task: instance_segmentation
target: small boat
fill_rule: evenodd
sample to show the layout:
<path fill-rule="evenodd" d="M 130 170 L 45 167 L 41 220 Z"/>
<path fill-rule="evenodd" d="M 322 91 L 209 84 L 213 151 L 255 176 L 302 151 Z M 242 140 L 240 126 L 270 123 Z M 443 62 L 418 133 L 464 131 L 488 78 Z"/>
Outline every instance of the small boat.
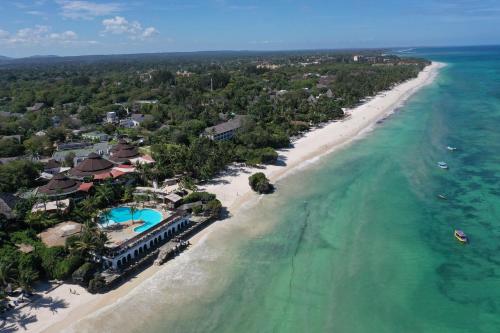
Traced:
<path fill-rule="evenodd" d="M 442 169 L 448 169 L 448 167 L 447 163 L 446 163 L 442 161 L 441 161 L 437 163 L 438 167 L 440 167 Z"/>
<path fill-rule="evenodd" d="M 454 233 L 455 238 L 461 242 L 462 243 L 466 243 L 468 242 L 468 238 L 466 234 L 461 230 L 455 230 Z"/>
<path fill-rule="evenodd" d="M 451 151 L 454 151 L 458 149 L 456 147 L 448 146 L 447 145 L 447 149 Z"/>
<path fill-rule="evenodd" d="M 447 200 L 447 197 L 443 194 L 438 194 L 438 198 L 445 200 Z"/>

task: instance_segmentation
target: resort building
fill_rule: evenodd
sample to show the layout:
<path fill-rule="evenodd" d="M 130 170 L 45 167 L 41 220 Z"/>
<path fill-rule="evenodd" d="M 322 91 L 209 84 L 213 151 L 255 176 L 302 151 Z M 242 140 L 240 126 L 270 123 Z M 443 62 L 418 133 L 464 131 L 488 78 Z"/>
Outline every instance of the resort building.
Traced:
<path fill-rule="evenodd" d="M 96 259 L 103 264 L 104 268 L 118 269 L 131 263 L 141 258 L 172 238 L 188 226 L 190 215 L 185 213 L 175 213 L 156 224 L 151 226 L 142 232 L 131 235 L 125 231 L 119 231 L 121 236 L 125 236 L 125 238 L 115 236 L 115 241 L 112 236 L 110 238 L 112 243 L 108 248 L 107 254 Z"/>
<path fill-rule="evenodd" d="M 61 171 L 62 164 L 58 161 L 53 159 L 50 159 L 44 166 L 44 172 L 50 174 L 54 175 L 60 173 Z"/>
<path fill-rule="evenodd" d="M 111 171 L 115 164 L 95 153 L 90 153 L 83 161 L 78 164 L 73 168 L 69 170 L 69 174 L 74 177 L 79 178 L 90 177 L 94 177 L 99 174 L 112 172 Z"/>
<path fill-rule="evenodd" d="M 91 153 L 95 153 L 101 155 L 105 155 L 109 153 L 111 147 L 108 142 L 101 142 L 93 145 L 88 143 L 69 143 L 58 145 L 57 149 L 58 151 L 54 152 L 52 158 L 60 162 L 66 161 L 67 156 L 73 156 L 73 165 L 76 165 L 88 157 Z"/>
<path fill-rule="evenodd" d="M 26 111 L 29 112 L 37 112 L 41 110 L 45 107 L 45 104 L 43 103 L 36 103 L 30 107 L 26 107 Z"/>
<path fill-rule="evenodd" d="M 135 114 L 131 114 L 129 118 L 123 119 L 119 122 L 120 126 L 127 128 L 134 128 L 138 127 L 145 121 L 153 121 L 154 117 L 148 114 L 144 114 L 134 113 Z"/>
<path fill-rule="evenodd" d="M 245 116 L 237 115 L 232 119 L 226 122 L 210 127 L 206 128 L 203 134 L 203 136 L 207 137 L 212 140 L 219 141 L 225 140 L 229 140 L 234 137 L 236 133 L 241 127 Z"/>
<path fill-rule="evenodd" d="M 124 140 L 120 140 L 120 142 L 110 150 L 110 160 L 116 163 L 121 163 L 130 162 L 130 160 L 136 158 L 140 156 L 137 147 L 134 146 L 128 143 Z"/>
<path fill-rule="evenodd" d="M 65 175 L 61 173 L 56 175 L 45 185 L 39 187 L 36 192 L 36 196 L 45 196 L 50 198 L 55 197 L 59 198 L 71 196 L 78 194 L 84 194 L 88 192 L 92 186 L 92 183 L 83 183 L 74 179 L 69 178 Z"/>
<path fill-rule="evenodd" d="M 99 132 L 93 131 L 95 132 L 90 132 L 82 134 L 82 138 L 93 141 L 100 142 L 108 141 L 110 139 L 109 135 L 105 133 Z"/>
<path fill-rule="evenodd" d="M 106 123 L 114 123 L 118 122 L 118 117 L 116 113 L 117 112 L 112 111 L 111 112 L 107 112 L 105 120 Z"/>
<path fill-rule="evenodd" d="M 32 213 L 41 212 L 49 213 L 56 212 L 63 214 L 67 213 L 69 211 L 70 203 L 70 199 L 60 199 L 62 200 L 58 200 L 49 202 L 41 202 L 37 203 L 32 207 L 31 211 Z"/>

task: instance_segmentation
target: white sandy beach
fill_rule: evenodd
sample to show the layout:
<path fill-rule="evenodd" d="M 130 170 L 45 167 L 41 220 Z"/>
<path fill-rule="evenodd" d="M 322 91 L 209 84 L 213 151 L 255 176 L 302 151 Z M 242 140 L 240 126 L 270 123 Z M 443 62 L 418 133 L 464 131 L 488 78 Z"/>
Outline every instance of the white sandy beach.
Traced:
<path fill-rule="evenodd" d="M 225 173 L 209 184 L 200 187 L 200 189 L 215 193 L 224 206 L 228 207 L 230 214 L 235 214 L 242 205 L 259 197 L 249 189 L 248 178 L 252 173 L 259 171 L 264 172 L 271 181 L 275 181 L 308 162 L 342 147 L 360 137 L 374 126 L 377 121 L 387 116 L 400 106 L 412 95 L 424 86 L 432 82 L 440 69 L 445 64 L 433 63 L 422 71 L 418 77 L 397 86 L 391 90 L 380 94 L 366 103 L 347 112 L 349 116 L 343 121 L 331 123 L 308 133 L 303 137 L 294 142 L 294 148 L 278 152 L 281 163 L 261 169 L 233 166 Z M 19 311 L 13 321 L 7 322 L 3 327 L 0 321 L 0 332 L 4 327 L 13 329 L 16 325 L 19 331 L 40 332 L 60 332 L 78 320 L 104 307 L 114 303 L 144 281 L 165 267 L 152 266 L 131 279 L 120 287 L 104 295 L 91 295 L 82 288 L 68 285 L 63 285 L 43 295 L 44 300 L 51 298 L 56 301 L 62 306 L 27 306 Z M 209 227 L 194 238 L 194 242 L 202 237 L 208 237 L 213 227 Z M 76 289 L 79 295 L 70 293 L 69 288 Z"/>
<path fill-rule="evenodd" d="M 371 130 L 378 120 L 382 119 L 392 113 L 417 91 L 424 86 L 432 82 L 438 73 L 438 70 L 445 65 L 441 63 L 433 63 L 422 71 L 417 78 L 408 81 L 397 86 L 393 89 L 379 94 L 367 102 L 358 107 L 346 111 L 347 119 L 339 122 L 333 122 L 323 127 L 309 132 L 303 137 L 296 141 L 293 148 L 279 152 L 279 157 L 283 165 L 268 166 L 262 169 L 232 166 L 226 174 L 214 180 L 212 184 L 202 187 L 202 189 L 215 194 L 225 207 L 232 213 L 250 198 L 258 196 L 248 186 L 248 176 L 256 172 L 264 172 L 271 182 L 276 181 L 301 165 L 338 149 L 358 138 L 363 134 Z"/>

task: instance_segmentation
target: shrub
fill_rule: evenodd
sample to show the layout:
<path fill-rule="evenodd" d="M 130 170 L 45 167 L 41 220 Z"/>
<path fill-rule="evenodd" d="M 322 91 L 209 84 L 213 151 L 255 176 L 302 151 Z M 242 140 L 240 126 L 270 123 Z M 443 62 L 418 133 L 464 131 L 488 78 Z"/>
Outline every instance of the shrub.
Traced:
<path fill-rule="evenodd" d="M 204 203 L 208 202 L 215 199 L 216 197 L 215 195 L 207 192 L 192 192 L 187 196 L 183 199 L 182 203 L 184 204 L 191 203 L 199 201 L 201 201 Z"/>
<path fill-rule="evenodd" d="M 86 286 L 91 278 L 92 278 L 92 276 L 95 271 L 95 265 L 91 263 L 87 262 L 86 262 L 73 272 L 72 277 L 73 282 Z"/>
<path fill-rule="evenodd" d="M 103 277 L 99 275 L 98 275 L 89 281 L 88 287 L 88 291 L 91 293 L 98 293 L 103 291 L 105 287 L 105 281 Z"/>
<path fill-rule="evenodd" d="M 64 247 L 53 247 L 51 248 L 45 248 L 42 250 L 41 257 L 42 262 L 41 264 L 46 274 L 49 278 L 58 279 L 62 280 L 68 278 L 73 272 L 76 269 L 82 264 L 83 260 L 81 256 L 73 255 L 67 256 Z"/>
<path fill-rule="evenodd" d="M 264 173 L 260 172 L 256 173 L 249 177 L 249 184 L 252 189 L 257 192 L 261 194 L 270 193 L 273 191 L 273 185 L 269 183 L 269 181 L 264 174 Z"/>
<path fill-rule="evenodd" d="M 213 217 L 219 217 L 222 207 L 222 206 L 221 202 L 217 199 L 215 199 L 208 202 L 207 202 L 205 210 Z"/>

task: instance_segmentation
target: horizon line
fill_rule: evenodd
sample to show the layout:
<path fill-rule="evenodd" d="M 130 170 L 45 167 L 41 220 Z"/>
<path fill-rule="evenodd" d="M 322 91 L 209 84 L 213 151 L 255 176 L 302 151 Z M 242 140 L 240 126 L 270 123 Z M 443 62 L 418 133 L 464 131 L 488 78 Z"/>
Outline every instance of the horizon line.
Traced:
<path fill-rule="evenodd" d="M 259 53 L 282 52 L 292 52 L 315 51 L 339 51 L 372 50 L 382 50 L 404 48 L 422 49 L 423 48 L 448 48 L 471 47 L 491 47 L 500 46 L 500 44 L 473 44 L 469 45 L 440 45 L 442 46 L 432 45 L 406 46 L 356 47 L 324 48 L 310 48 L 288 49 L 271 49 L 267 50 L 237 49 L 202 50 L 182 51 L 166 51 L 144 52 L 122 53 L 85 54 L 73 55 L 58 55 L 53 53 L 49 54 L 35 54 L 22 57 L 11 57 L 0 54 L 0 57 L 4 57 L 10 60 L 17 60 L 33 58 L 53 57 L 62 58 L 80 57 L 117 56 L 144 55 L 171 54 L 186 54 L 205 53 L 228 52 L 248 52 Z"/>

